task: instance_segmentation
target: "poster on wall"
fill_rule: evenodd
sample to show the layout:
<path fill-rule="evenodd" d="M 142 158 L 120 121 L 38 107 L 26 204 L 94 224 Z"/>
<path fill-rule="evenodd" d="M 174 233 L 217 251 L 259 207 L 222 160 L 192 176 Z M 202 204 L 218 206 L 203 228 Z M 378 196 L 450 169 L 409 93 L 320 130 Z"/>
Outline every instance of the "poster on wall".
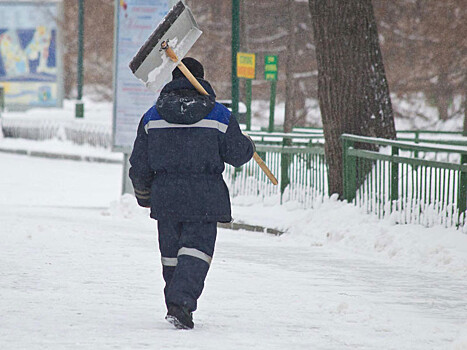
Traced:
<path fill-rule="evenodd" d="M 60 62 L 60 52 L 58 43 L 59 33 L 57 22 L 61 13 L 61 1 L 44 1 L 40 2 L 34 1 L 0 1 L 0 86 L 4 87 L 6 107 L 12 109 L 21 108 L 62 106 L 62 90 Z"/>
<path fill-rule="evenodd" d="M 113 147 L 113 151 L 129 152 L 133 145 L 138 124 L 142 116 L 155 102 L 158 95 L 146 88 L 132 73 L 129 67 L 129 63 L 137 52 L 167 13 L 176 1 L 170 0 L 116 0 L 115 56 L 114 89 Z"/>

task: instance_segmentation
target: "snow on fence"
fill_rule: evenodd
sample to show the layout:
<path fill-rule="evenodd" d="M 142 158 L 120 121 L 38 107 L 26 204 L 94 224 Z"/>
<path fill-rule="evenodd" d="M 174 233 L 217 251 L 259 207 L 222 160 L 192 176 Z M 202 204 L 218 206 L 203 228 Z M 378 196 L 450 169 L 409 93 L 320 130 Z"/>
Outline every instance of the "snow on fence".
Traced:
<path fill-rule="evenodd" d="M 311 208 L 316 200 L 321 200 L 327 193 L 327 172 L 323 144 L 313 144 L 313 146 L 303 147 L 257 145 L 257 151 L 278 179 L 279 185 L 275 187 L 254 162 L 250 162 L 241 168 L 235 168 L 227 165 L 224 178 L 229 185 L 231 196 L 248 196 L 259 197 L 263 200 L 276 200 L 277 202 L 296 201 L 300 203 L 306 208 Z"/>
<path fill-rule="evenodd" d="M 446 226 L 463 226 L 466 222 L 467 196 L 467 146 L 458 146 L 462 140 L 457 140 L 450 146 L 448 141 L 440 145 L 406 142 L 347 135 L 343 135 L 344 156 L 344 198 L 362 208 L 368 213 L 372 213 L 381 218 L 391 217 L 396 223 L 416 223 L 428 226 L 440 224 Z M 291 135 L 269 135 L 282 140 L 263 138 L 260 142 L 272 144 L 258 144 L 256 149 L 278 179 L 280 186 L 273 186 L 256 164 L 250 162 L 241 168 L 227 167 L 224 177 L 230 188 L 232 197 L 249 196 L 271 202 L 280 202 L 295 201 L 308 208 L 328 194 L 327 171 L 323 143 L 306 142 L 304 146 L 277 146 Z M 362 149 L 354 149 L 354 143 L 367 146 Z M 297 144 L 304 144 L 302 139 Z"/>
<path fill-rule="evenodd" d="M 397 223 L 415 223 L 431 226 L 438 224 L 448 227 L 453 226 L 463 226 L 466 222 L 467 196 L 467 153 L 467 147 L 443 145 L 422 144 L 348 135 L 343 135 L 344 159 L 344 198 L 358 206 L 363 208 L 369 213 L 375 213 L 380 219 L 389 216 Z M 355 143 L 367 146 L 362 149 L 354 149 Z M 378 151 L 370 148 L 371 146 L 384 147 Z"/>
<path fill-rule="evenodd" d="M 85 144 L 97 147 L 107 148 L 111 148 L 111 140 L 112 136 L 110 128 L 106 125 L 79 122 L 77 121 L 60 122 L 43 120 L 2 119 L 2 129 L 5 137 L 21 138 L 35 140 L 60 139 L 58 140 L 69 141 L 80 145 Z"/>

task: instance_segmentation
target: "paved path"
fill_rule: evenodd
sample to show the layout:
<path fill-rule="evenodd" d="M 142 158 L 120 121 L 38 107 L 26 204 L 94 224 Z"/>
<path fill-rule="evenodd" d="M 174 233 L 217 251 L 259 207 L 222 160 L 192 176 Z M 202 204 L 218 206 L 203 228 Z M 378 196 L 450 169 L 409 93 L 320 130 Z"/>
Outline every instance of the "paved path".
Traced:
<path fill-rule="evenodd" d="M 278 237 L 266 234 L 238 231 L 220 230 L 215 256 L 195 318 L 196 330 L 186 332 L 173 330 L 164 320 L 161 270 L 156 245 L 155 223 L 139 213 L 122 212 L 118 215 L 108 215 L 109 211 L 98 209 L 112 200 L 112 186 L 118 187 L 120 167 L 113 165 L 84 165 L 65 161 L 41 160 L 18 156 L 0 155 L 0 161 L 8 161 L 15 167 L 4 175 L 0 183 L 0 349 L 338 349 L 450 349 L 467 317 L 467 282 L 439 273 L 420 272 L 360 257 L 326 247 L 298 245 L 289 235 Z M 87 190 L 102 192 L 87 196 L 83 177 L 96 181 Z M 24 181 L 29 177 L 38 179 L 34 184 Z M 17 197 L 10 197 L 16 189 Z"/>

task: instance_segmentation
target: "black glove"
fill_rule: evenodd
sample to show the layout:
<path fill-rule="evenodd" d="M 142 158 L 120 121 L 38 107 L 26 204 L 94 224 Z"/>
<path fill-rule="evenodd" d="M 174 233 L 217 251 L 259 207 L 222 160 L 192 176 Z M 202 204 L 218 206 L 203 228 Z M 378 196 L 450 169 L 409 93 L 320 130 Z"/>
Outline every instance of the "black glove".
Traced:
<path fill-rule="evenodd" d="M 150 194 L 150 190 L 139 190 L 135 188 L 134 190 L 138 205 L 142 207 L 149 208 L 151 207 L 151 201 Z"/>

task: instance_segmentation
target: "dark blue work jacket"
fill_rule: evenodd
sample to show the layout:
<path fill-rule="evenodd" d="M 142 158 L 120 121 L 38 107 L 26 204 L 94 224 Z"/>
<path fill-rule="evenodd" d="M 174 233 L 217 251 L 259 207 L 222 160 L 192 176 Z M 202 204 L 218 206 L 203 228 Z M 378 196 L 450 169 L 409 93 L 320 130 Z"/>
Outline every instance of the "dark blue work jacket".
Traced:
<path fill-rule="evenodd" d="M 181 78 L 172 81 L 165 86 L 156 104 L 145 113 L 138 127 L 137 135 L 130 159 L 131 167 L 129 173 L 139 205 L 151 207 L 151 217 L 157 220 L 166 220 L 206 222 L 229 222 L 231 218 L 231 210 L 228 189 L 222 177 L 225 162 L 238 167 L 249 161 L 254 153 L 254 145 L 240 130 L 238 123 L 227 108 L 215 101 L 215 93 L 207 81 L 198 79 L 210 96 L 205 96 L 198 93 L 187 79 Z"/>

